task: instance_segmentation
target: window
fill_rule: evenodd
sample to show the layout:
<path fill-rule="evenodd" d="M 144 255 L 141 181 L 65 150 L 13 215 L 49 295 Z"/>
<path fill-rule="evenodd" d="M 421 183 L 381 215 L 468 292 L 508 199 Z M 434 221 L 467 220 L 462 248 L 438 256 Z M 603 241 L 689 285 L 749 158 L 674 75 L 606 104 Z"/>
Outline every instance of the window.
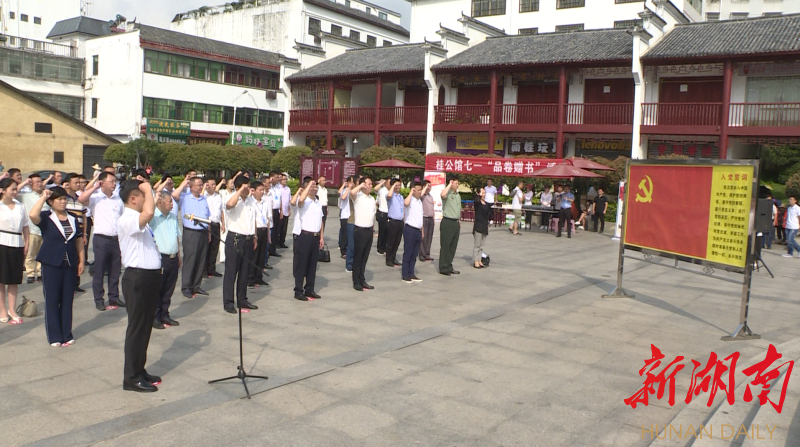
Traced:
<path fill-rule="evenodd" d="M 328 105 L 329 85 L 326 83 L 314 83 L 310 84 L 300 84 L 292 86 L 292 100 L 291 109 L 301 109 L 305 110 L 312 109 L 327 109 Z"/>
<path fill-rule="evenodd" d="M 80 84 L 83 77 L 83 66 L 85 62 L 79 59 L 52 56 L 42 52 L 30 51 L 19 51 L 0 47 L 0 74 L 75 84 Z M 38 49 L 34 42 L 27 41 L 28 48 Z"/>
<path fill-rule="evenodd" d="M 531 28 L 521 28 L 518 30 L 518 34 L 521 35 L 533 35 L 538 34 L 538 27 L 535 27 Z"/>
<path fill-rule="evenodd" d="M 642 24 L 640 19 L 634 19 L 632 20 L 627 20 L 615 21 L 614 24 L 614 28 L 633 28 L 636 26 L 641 26 L 641 23 Z"/>
<path fill-rule="evenodd" d="M 28 22 L 28 15 L 26 14 L 20 14 L 20 20 L 23 22 Z"/>
<path fill-rule="evenodd" d="M 233 125 L 233 109 L 232 107 L 144 97 L 143 102 L 143 116 L 147 118 L 175 119 L 189 121 Z M 284 113 L 280 112 L 247 108 L 236 108 L 236 125 L 279 129 L 283 128 Z"/>
<path fill-rule="evenodd" d="M 350 0 L 345 0 L 345 6 L 347 7 L 351 7 L 351 3 Z"/>
<path fill-rule="evenodd" d="M 710 12 L 706 14 L 706 20 L 709 21 L 719 21 L 720 15 L 720 13 L 718 12 L 713 12 L 715 13 Z"/>
<path fill-rule="evenodd" d="M 575 8 L 580 7 L 585 7 L 585 0 L 557 0 L 556 8 L 559 9 Z"/>
<path fill-rule="evenodd" d="M 385 47 L 390 46 L 392 46 L 392 42 L 387 40 L 384 40 L 383 42 L 383 46 Z"/>
<path fill-rule="evenodd" d="M 381 12 L 379 12 L 378 15 L 380 19 L 384 20 L 388 20 L 388 17 L 387 13 Z"/>
<path fill-rule="evenodd" d="M 34 125 L 34 129 L 35 133 L 52 133 L 52 123 L 45 123 L 35 122 Z"/>
<path fill-rule="evenodd" d="M 98 116 L 98 110 L 99 100 L 96 98 L 92 98 L 92 102 L 91 117 L 96 119 Z"/>
<path fill-rule="evenodd" d="M 733 20 L 741 19 L 745 19 L 750 15 L 746 12 L 734 12 L 730 13 L 730 19 Z"/>
<path fill-rule="evenodd" d="M 583 31 L 584 29 L 584 24 L 571 24 L 569 25 L 558 25 L 555 27 L 555 31 L 558 32 L 566 32 Z"/>
<path fill-rule="evenodd" d="M 349 38 L 352 40 L 356 41 L 360 41 L 360 32 L 354 30 L 350 30 L 350 33 Z"/>
<path fill-rule="evenodd" d="M 772 76 L 758 77 L 752 76 L 747 78 L 746 103 L 795 103 L 800 102 L 800 76 Z"/>
<path fill-rule="evenodd" d="M 39 93 L 27 92 L 27 94 L 68 115 L 75 119 L 83 121 L 83 107 L 84 99 L 80 97 L 76 97 Z"/>
<path fill-rule="evenodd" d="M 472 16 L 477 17 L 497 15 L 501 15 L 505 14 L 506 6 L 505 0 L 472 0 Z"/>
<path fill-rule="evenodd" d="M 539 11 L 539 0 L 520 0 L 520 7 L 519 12 L 521 13 L 528 12 Z"/>
<path fill-rule="evenodd" d="M 644 2 L 644 0 L 615 0 L 615 4 L 635 3 L 638 2 Z"/>
<path fill-rule="evenodd" d="M 314 36 L 318 36 L 320 34 L 321 28 L 321 21 L 317 19 L 311 18 L 309 18 L 308 33 L 309 34 Z"/>
<path fill-rule="evenodd" d="M 342 36 L 342 27 L 338 25 L 333 25 L 332 23 L 331 28 L 331 34 L 338 36 Z"/>
<path fill-rule="evenodd" d="M 225 65 L 220 63 L 184 56 L 146 50 L 145 54 L 144 67 L 145 72 L 193 79 L 218 83 L 232 84 L 265 89 L 278 89 L 278 74 L 274 72 L 232 65 Z"/>
<path fill-rule="evenodd" d="M 11 11 L 10 13 L 9 11 L 9 18 L 13 20 L 14 18 L 15 20 L 15 12 Z"/>
<path fill-rule="evenodd" d="M 377 40 L 375 36 L 372 36 L 368 35 L 367 38 L 367 45 L 370 47 L 376 47 L 377 45 Z"/>
<path fill-rule="evenodd" d="M 41 23 L 41 18 L 39 17 L 34 17 L 34 24 L 35 24 L 41 25 L 42 21 Z"/>
<path fill-rule="evenodd" d="M 371 9 L 370 7 L 366 7 L 365 13 L 366 12 L 367 14 L 371 14 Z"/>
<path fill-rule="evenodd" d="M 93 76 L 95 76 L 99 75 L 99 55 L 94 55 L 92 61 L 92 72 Z"/>
<path fill-rule="evenodd" d="M 54 151 L 53 154 L 53 163 L 63 164 L 64 162 L 64 152 L 62 151 Z"/>
<path fill-rule="evenodd" d="M 763 15 L 765 17 L 778 17 L 782 15 L 782 12 L 764 12 Z"/>

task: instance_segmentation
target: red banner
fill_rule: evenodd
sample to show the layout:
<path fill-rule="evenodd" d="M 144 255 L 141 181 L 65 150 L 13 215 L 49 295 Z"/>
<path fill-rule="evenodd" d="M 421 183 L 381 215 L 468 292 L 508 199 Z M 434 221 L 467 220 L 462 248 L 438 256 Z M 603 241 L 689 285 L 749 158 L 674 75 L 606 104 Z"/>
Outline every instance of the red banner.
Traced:
<path fill-rule="evenodd" d="M 528 175 L 545 168 L 554 166 L 565 161 L 561 159 L 520 159 L 442 156 L 434 156 L 428 155 L 425 161 L 425 171 L 433 171 L 491 176 L 507 176 L 518 177 Z"/>

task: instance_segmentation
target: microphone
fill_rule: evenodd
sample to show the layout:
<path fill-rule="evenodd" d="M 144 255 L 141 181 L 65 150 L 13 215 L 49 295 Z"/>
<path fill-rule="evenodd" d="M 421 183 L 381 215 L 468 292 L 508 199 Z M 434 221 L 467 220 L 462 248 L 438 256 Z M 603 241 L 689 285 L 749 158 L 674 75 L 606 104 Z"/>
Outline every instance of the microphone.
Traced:
<path fill-rule="evenodd" d="M 199 223 L 197 222 L 202 223 L 210 225 L 212 222 L 208 219 L 197 217 L 193 214 L 184 214 L 184 219 L 194 221 L 192 222 Z"/>

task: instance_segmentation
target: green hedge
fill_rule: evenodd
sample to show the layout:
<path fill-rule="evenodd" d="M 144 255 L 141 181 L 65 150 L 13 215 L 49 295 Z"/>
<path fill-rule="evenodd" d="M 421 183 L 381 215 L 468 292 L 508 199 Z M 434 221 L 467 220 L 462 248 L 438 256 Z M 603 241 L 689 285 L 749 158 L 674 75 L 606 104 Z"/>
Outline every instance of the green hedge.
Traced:
<path fill-rule="evenodd" d="M 292 177 L 297 178 L 300 174 L 300 158 L 303 156 L 311 156 L 313 151 L 309 148 L 304 146 L 288 146 L 283 148 L 279 149 L 271 161 L 270 169 L 280 172 L 286 172 Z"/>

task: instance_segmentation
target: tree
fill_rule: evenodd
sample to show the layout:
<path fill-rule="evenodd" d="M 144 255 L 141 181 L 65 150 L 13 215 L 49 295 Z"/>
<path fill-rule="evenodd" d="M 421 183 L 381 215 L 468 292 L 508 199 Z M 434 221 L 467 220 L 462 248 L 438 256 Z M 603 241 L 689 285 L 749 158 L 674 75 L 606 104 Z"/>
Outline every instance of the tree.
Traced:
<path fill-rule="evenodd" d="M 391 159 L 404 161 L 424 167 L 425 157 L 415 149 L 408 148 L 400 146 L 389 147 L 379 146 L 372 146 L 361 153 L 359 164 L 363 165 Z M 361 168 L 361 174 L 370 176 L 376 181 L 382 178 L 387 178 L 398 173 L 397 169 L 369 168 Z M 417 170 L 413 169 L 403 169 L 399 171 L 401 178 L 405 179 L 409 178 L 418 177 L 422 178 L 424 173 L 424 169 Z"/>
<path fill-rule="evenodd" d="M 761 161 L 762 178 L 767 181 L 776 181 L 780 183 L 785 183 L 794 174 L 800 172 L 800 147 L 796 146 L 766 146 L 762 148 Z"/>
<path fill-rule="evenodd" d="M 800 198 L 800 173 L 796 173 L 789 178 L 785 184 L 786 188 L 785 193 L 787 197 L 794 196 Z"/>
<path fill-rule="evenodd" d="M 276 171 L 288 173 L 291 176 L 297 178 L 300 174 L 300 157 L 304 156 L 309 157 L 312 155 L 312 151 L 309 147 L 303 146 L 289 146 L 279 149 L 277 152 L 271 159 L 271 169 Z"/>
<path fill-rule="evenodd" d="M 110 162 L 121 164 L 131 168 L 135 167 L 138 156 L 140 166 L 145 166 L 149 165 L 158 170 L 164 161 L 165 155 L 160 144 L 145 138 L 139 138 L 124 144 L 116 144 L 109 146 L 104 154 L 104 159 Z"/>

